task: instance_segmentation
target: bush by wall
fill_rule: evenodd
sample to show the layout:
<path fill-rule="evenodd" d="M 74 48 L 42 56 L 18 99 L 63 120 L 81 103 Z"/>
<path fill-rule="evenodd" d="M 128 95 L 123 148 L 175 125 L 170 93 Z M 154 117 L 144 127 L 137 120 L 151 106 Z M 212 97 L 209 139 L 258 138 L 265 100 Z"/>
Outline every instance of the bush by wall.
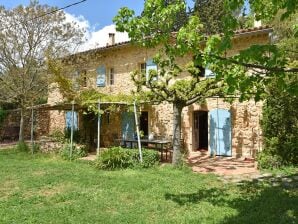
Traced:
<path fill-rule="evenodd" d="M 95 163 L 96 167 L 101 169 L 110 170 L 130 168 L 134 168 L 138 167 L 143 168 L 148 168 L 158 164 L 159 160 L 159 155 L 157 151 L 152 150 L 142 149 L 143 161 L 141 164 L 139 158 L 139 153 L 138 149 L 129 149 L 118 147 L 114 147 L 107 150 L 101 152 L 97 159 Z"/>
<path fill-rule="evenodd" d="M 85 145 L 83 145 L 73 144 L 72 154 L 70 157 L 70 151 L 71 147 L 69 143 L 66 143 L 61 149 L 59 152 L 60 155 L 63 159 L 68 160 L 74 160 L 83 157 L 87 155 L 87 149 Z"/>
<path fill-rule="evenodd" d="M 268 95 L 264 104 L 263 113 L 262 126 L 264 138 L 264 151 L 260 154 L 259 159 L 263 165 L 262 166 L 267 168 L 285 165 L 298 165 L 298 115 L 297 111 L 298 105 L 298 97 L 283 91 L 279 88 L 278 79 L 268 88 Z M 298 76 L 290 76 L 288 82 L 288 86 L 294 86 L 298 81 Z"/>

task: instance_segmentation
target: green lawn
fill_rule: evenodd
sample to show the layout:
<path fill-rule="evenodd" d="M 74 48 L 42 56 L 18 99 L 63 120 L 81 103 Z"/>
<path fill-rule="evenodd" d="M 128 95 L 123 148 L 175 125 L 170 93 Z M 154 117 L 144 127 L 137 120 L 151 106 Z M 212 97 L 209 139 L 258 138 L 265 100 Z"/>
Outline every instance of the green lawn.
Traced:
<path fill-rule="evenodd" d="M 146 170 L 101 171 L 94 168 L 87 163 L 63 161 L 52 156 L 37 155 L 33 156 L 11 150 L 0 150 L 0 223 L 116 223 L 250 223 L 298 223 L 298 194 L 297 189 L 286 190 L 279 187 L 272 187 L 268 185 L 258 185 L 247 184 L 240 186 L 224 184 L 212 175 L 201 175 L 192 173 L 189 169 L 180 170 L 174 169 L 170 166 L 164 166 Z"/>

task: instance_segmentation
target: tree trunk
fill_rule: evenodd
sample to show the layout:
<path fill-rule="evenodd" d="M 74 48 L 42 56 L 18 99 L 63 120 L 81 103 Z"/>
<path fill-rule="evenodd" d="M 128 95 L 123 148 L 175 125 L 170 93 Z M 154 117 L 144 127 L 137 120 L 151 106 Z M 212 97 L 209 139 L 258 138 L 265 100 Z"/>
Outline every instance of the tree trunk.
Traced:
<path fill-rule="evenodd" d="M 19 136 L 19 140 L 20 142 L 24 141 L 24 108 L 21 107 L 20 116 L 20 123 Z"/>
<path fill-rule="evenodd" d="M 182 160 L 181 147 L 181 117 L 183 106 L 180 105 L 176 103 L 173 103 L 173 155 L 172 164 L 176 166 L 180 164 Z"/>

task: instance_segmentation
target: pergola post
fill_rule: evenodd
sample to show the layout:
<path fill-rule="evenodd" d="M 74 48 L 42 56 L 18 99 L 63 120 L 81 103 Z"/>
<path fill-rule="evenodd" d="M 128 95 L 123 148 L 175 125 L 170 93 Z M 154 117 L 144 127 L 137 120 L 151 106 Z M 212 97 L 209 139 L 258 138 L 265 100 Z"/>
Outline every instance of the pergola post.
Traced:
<path fill-rule="evenodd" d="M 71 117 L 72 115 L 71 124 L 71 129 L 70 144 L 70 158 L 72 158 L 73 148 L 73 140 L 74 124 L 74 101 L 72 101 L 72 110 Z"/>
<path fill-rule="evenodd" d="M 97 155 L 99 155 L 100 149 L 100 130 L 101 132 L 100 127 L 100 122 L 101 116 L 100 111 L 101 107 L 100 102 L 100 98 L 98 101 L 98 125 L 97 130 L 98 128 L 97 135 Z"/>
<path fill-rule="evenodd" d="M 32 155 L 34 152 L 34 111 L 33 106 L 32 104 L 31 111 L 31 148 L 32 146 L 31 151 Z"/>
<path fill-rule="evenodd" d="M 143 162 L 142 153 L 141 145 L 140 136 L 139 125 L 137 113 L 136 101 L 134 101 L 134 107 L 135 121 L 137 133 L 138 146 L 139 152 L 140 161 L 141 163 Z"/>

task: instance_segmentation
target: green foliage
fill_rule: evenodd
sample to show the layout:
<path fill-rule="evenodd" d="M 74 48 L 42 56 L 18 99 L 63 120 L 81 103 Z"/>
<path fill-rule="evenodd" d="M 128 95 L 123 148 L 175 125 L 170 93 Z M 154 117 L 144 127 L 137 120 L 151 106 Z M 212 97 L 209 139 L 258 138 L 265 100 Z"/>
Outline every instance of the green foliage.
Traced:
<path fill-rule="evenodd" d="M 30 148 L 28 146 L 24 141 L 19 141 L 17 144 L 16 148 L 18 151 L 25 152 L 29 152 Z"/>
<path fill-rule="evenodd" d="M 224 6 L 224 1 L 226 0 L 194 0 L 195 2 L 194 8 L 194 12 L 200 19 L 201 20 L 204 27 L 204 33 L 207 35 L 219 33 L 223 32 L 224 24 L 224 17 L 226 13 Z"/>
<path fill-rule="evenodd" d="M 109 149 L 102 151 L 96 161 L 96 167 L 101 168 L 99 169 L 113 170 L 117 169 L 136 168 L 136 167 L 147 168 L 151 167 L 157 164 L 159 160 L 159 155 L 157 151 L 143 149 L 142 152 L 143 157 L 143 161 L 144 162 L 140 163 L 139 156 L 139 151 L 136 149 L 127 149 L 119 147 L 114 147 Z"/>
<path fill-rule="evenodd" d="M 287 92 L 280 91 L 279 84 L 280 84 L 278 79 L 273 83 L 271 84 L 269 90 L 263 110 L 262 126 L 264 138 L 264 150 L 266 154 L 273 156 L 279 156 L 281 164 L 298 164 L 298 116 L 297 112 L 298 104 L 298 100 L 297 96 L 292 96 Z M 287 84 L 290 86 L 297 84 L 298 81 L 297 76 L 289 76 Z"/>
<path fill-rule="evenodd" d="M 1 107 L 0 108 L 0 128 L 2 124 L 2 123 L 7 115 L 6 111 Z"/>
<path fill-rule="evenodd" d="M 282 165 L 282 158 L 280 156 L 274 155 L 271 154 L 266 151 L 268 150 L 266 150 L 261 152 L 257 154 L 258 168 L 261 169 L 277 169 L 281 167 Z"/>
<path fill-rule="evenodd" d="M 65 143 L 61 149 L 60 148 L 59 154 L 63 159 L 68 160 L 74 160 L 83 157 L 87 155 L 87 147 L 84 145 L 73 144 L 72 154 L 70 156 L 70 153 L 71 149 L 70 144 L 66 143 L 66 145 Z"/>
<path fill-rule="evenodd" d="M 36 143 L 34 143 L 32 148 L 32 144 L 31 147 L 31 152 L 33 153 L 37 153 L 41 151 L 40 144 Z"/>

